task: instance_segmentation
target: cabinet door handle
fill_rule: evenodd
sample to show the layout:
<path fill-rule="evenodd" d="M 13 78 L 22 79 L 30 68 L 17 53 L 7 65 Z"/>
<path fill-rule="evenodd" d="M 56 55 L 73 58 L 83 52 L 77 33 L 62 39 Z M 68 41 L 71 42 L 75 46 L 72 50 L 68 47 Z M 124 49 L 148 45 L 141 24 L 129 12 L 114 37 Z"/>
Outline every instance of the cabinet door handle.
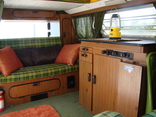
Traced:
<path fill-rule="evenodd" d="M 88 48 L 82 48 L 82 50 L 87 51 L 88 51 Z"/>
<path fill-rule="evenodd" d="M 88 81 L 91 81 L 91 73 L 88 73 Z"/>
<path fill-rule="evenodd" d="M 39 83 L 34 83 L 33 86 L 39 86 L 41 84 Z"/>
<path fill-rule="evenodd" d="M 93 75 L 92 80 L 92 84 L 96 84 L 96 75 Z"/>
<path fill-rule="evenodd" d="M 101 53 L 101 54 L 105 54 L 107 51 L 106 50 L 102 50 Z"/>
<path fill-rule="evenodd" d="M 87 57 L 87 54 L 81 54 L 81 56 L 86 57 Z"/>
<path fill-rule="evenodd" d="M 63 32 L 63 36 L 65 39 L 66 35 L 66 32 Z"/>

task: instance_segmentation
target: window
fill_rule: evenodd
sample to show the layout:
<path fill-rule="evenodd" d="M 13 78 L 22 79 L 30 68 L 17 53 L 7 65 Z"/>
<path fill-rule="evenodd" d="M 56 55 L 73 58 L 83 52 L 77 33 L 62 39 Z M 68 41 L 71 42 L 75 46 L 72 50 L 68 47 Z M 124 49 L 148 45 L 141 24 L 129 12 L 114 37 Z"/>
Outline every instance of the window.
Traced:
<path fill-rule="evenodd" d="M 135 37 L 152 37 L 156 36 L 156 10 L 153 4 L 147 4 L 145 5 L 134 7 L 116 10 L 108 11 L 105 16 L 104 19 L 102 29 L 103 29 L 103 33 L 108 36 L 109 34 L 110 28 L 110 19 L 112 14 L 116 13 L 120 15 L 121 19 L 121 28 L 120 33 L 121 31 L 122 36 Z"/>
<path fill-rule="evenodd" d="M 13 38 L 21 38 L 38 37 L 46 37 L 48 36 L 48 32 L 52 32 L 51 33 L 50 37 L 60 36 L 60 32 L 59 21 L 51 21 L 50 24 L 51 29 L 49 30 L 48 31 L 47 24 L 49 22 L 45 21 L 21 21 L 15 20 L 17 21 L 9 20 L 4 20 L 6 21 L 1 20 L 0 25 L 0 39 Z"/>

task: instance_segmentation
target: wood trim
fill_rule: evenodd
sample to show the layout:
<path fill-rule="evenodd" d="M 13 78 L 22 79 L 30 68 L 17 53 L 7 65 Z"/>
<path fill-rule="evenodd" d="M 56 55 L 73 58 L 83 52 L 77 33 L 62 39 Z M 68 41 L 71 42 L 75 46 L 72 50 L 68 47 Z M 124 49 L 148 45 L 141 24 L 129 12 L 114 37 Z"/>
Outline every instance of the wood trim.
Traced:
<path fill-rule="evenodd" d="M 112 49 L 120 51 L 124 51 L 135 52 L 142 52 L 142 48 L 144 47 L 140 46 L 135 46 L 125 45 L 115 44 L 103 43 L 91 42 L 81 41 L 81 46 L 94 47 L 95 48 L 96 47 L 100 47 L 104 49 L 102 50 L 107 49 Z M 93 51 L 94 53 L 94 50 Z"/>
<path fill-rule="evenodd" d="M 5 106 L 14 105 L 16 105 L 29 102 L 31 101 L 31 97 L 33 94 L 33 96 L 41 94 L 48 93 L 48 97 L 51 97 L 68 93 L 76 91 L 80 90 L 79 89 L 79 71 L 75 71 L 77 72 L 72 72 L 64 74 L 58 75 L 51 77 L 52 76 L 47 77 L 34 79 L 30 80 L 26 80 L 22 81 L 7 83 L 0 83 L 0 87 L 4 89 L 4 100 Z M 67 78 L 68 76 L 72 76 L 74 75 L 75 77 L 75 87 L 73 88 L 68 89 L 67 84 Z M 32 88 L 28 86 L 26 88 L 25 86 L 23 87 L 19 85 L 23 84 L 29 84 L 33 83 L 34 82 L 38 83 L 39 82 L 40 82 L 44 83 L 40 85 L 35 88 Z M 24 93 L 26 96 L 18 98 L 14 99 L 10 97 L 9 92 L 9 91 L 11 87 L 14 87 L 11 91 L 11 96 L 16 97 L 16 96 L 19 97 L 19 94 L 21 97 Z M 57 79 L 59 79 L 55 81 L 57 82 L 41 82 L 48 80 L 46 81 L 53 79 Z M 51 89 L 55 88 L 59 87 L 58 86 L 60 87 L 56 90 L 52 90 L 51 92 Z M 18 84 L 19 86 L 20 87 L 15 87 L 13 86 L 17 86 Z M 58 82 L 59 83 L 60 81 L 60 86 L 59 86 Z M 21 88 L 25 90 L 18 89 Z M 30 94 L 31 92 L 31 95 L 27 95 L 28 94 Z M 59 81 L 59 82 L 56 81 L 60 80 Z M 53 81 L 55 80 L 52 80 Z M 25 88 L 27 89 L 24 89 Z M 30 91 L 31 90 L 33 91 Z"/>
<path fill-rule="evenodd" d="M 48 10 L 38 10 L 28 9 L 30 10 L 26 9 L 16 9 L 4 8 L 2 16 L 2 19 L 7 20 L 11 19 L 12 21 L 12 19 L 17 20 L 58 20 L 58 14 L 57 16 L 56 11 Z"/>
<path fill-rule="evenodd" d="M 73 17 L 87 14 L 98 12 L 110 10 L 113 8 L 120 8 L 127 7 L 131 6 L 144 4 L 148 3 L 155 2 L 155 0 L 133 0 L 133 1 L 122 4 L 109 6 L 104 7 L 90 10 L 78 13 L 72 14 L 71 13 L 71 17 Z"/>

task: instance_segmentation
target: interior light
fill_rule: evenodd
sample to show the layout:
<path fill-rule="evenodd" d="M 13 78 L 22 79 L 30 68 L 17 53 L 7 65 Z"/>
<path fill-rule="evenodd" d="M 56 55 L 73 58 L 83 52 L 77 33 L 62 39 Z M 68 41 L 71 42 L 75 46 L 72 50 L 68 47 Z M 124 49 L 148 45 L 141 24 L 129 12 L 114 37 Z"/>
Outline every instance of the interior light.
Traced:
<path fill-rule="evenodd" d="M 112 14 L 110 25 L 110 30 L 111 28 L 109 38 L 112 39 L 121 39 L 121 31 L 120 33 L 121 25 L 121 20 L 119 14 Z"/>

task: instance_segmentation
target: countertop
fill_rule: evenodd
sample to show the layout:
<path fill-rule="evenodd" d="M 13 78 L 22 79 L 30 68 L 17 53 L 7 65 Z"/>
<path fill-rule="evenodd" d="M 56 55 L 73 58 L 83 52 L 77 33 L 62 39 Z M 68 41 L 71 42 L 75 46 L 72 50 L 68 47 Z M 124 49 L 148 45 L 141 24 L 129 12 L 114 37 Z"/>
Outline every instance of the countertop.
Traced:
<path fill-rule="evenodd" d="M 132 39 L 128 38 L 116 39 L 102 38 L 94 38 L 92 39 L 77 39 L 80 41 L 97 42 L 98 43 L 110 43 L 114 44 L 127 45 L 139 46 L 143 46 L 156 45 L 156 42 L 153 40 L 149 40 L 145 39 L 147 40 L 139 39 Z"/>

